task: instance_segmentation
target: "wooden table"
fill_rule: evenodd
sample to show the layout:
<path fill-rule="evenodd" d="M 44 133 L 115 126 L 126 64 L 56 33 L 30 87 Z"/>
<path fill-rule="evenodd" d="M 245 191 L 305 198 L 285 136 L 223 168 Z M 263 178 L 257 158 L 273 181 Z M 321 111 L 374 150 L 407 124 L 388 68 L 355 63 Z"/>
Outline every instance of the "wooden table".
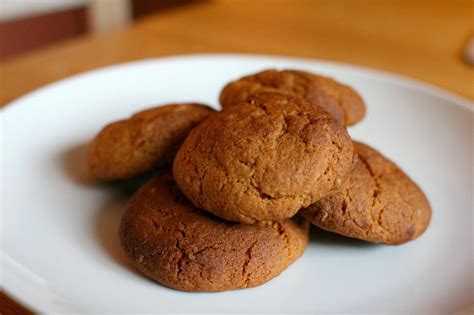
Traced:
<path fill-rule="evenodd" d="M 408 1 L 396 3 L 357 1 L 229 1 L 220 0 L 189 5 L 175 10 L 169 10 L 142 20 L 131 26 L 110 34 L 89 36 L 57 45 L 16 59 L 0 65 L 1 82 L 0 106 L 34 89 L 49 83 L 80 72 L 116 63 L 146 58 L 178 54 L 216 52 L 237 52 L 288 55 L 340 61 L 382 69 L 418 79 L 441 87 L 474 100 L 474 68 L 462 62 L 462 50 L 469 36 L 473 34 L 473 2 L 435 1 L 413 4 Z"/>
<path fill-rule="evenodd" d="M 46 84 L 80 72 L 116 63 L 152 57 L 179 54 L 215 52 L 236 52 L 287 55 L 332 60 L 378 68 L 418 79 L 441 87 L 474 100 L 474 68 L 464 63 L 462 59 L 462 50 L 469 36 L 474 34 L 473 2 L 469 1 L 420 1 L 395 3 L 364 1 L 236 1 L 221 0 L 188 5 L 175 10 L 168 10 L 140 21 L 122 30 L 104 35 L 92 35 L 57 45 L 21 57 L 0 65 L 1 82 L 0 104 L 5 104 L 30 91 Z"/>

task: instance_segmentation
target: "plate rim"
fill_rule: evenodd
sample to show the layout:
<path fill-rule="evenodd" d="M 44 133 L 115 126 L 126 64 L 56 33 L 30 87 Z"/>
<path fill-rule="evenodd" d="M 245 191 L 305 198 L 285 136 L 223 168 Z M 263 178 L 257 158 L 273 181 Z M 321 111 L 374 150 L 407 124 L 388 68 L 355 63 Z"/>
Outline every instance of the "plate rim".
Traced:
<path fill-rule="evenodd" d="M 365 73 L 371 76 L 379 77 L 389 82 L 406 87 L 418 89 L 425 93 L 447 100 L 454 104 L 470 111 L 474 113 L 474 102 L 467 98 L 456 93 L 430 83 L 414 78 L 388 71 L 365 66 L 342 62 L 329 60 L 287 56 L 283 55 L 235 53 L 196 53 L 194 54 L 184 54 L 147 58 L 117 63 L 77 73 L 49 83 L 32 90 L 3 105 L 0 110 L 0 114 L 4 114 L 32 97 L 36 97 L 51 88 L 57 88 L 63 85 L 86 76 L 106 71 L 113 71 L 125 67 L 132 67 L 149 63 L 195 59 L 206 59 L 210 58 L 233 59 L 238 58 L 267 60 L 272 59 L 279 62 L 289 61 L 290 62 L 302 62 L 320 64 L 324 64 L 338 68 L 345 68 L 360 73 Z"/>

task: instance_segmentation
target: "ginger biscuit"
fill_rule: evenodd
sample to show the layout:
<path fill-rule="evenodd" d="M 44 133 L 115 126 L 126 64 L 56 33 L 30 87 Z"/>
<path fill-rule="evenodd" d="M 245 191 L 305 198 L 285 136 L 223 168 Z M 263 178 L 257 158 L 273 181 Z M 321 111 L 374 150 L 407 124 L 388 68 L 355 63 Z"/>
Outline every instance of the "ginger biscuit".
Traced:
<path fill-rule="evenodd" d="M 426 230 L 431 218 L 431 208 L 427 199 L 421 190 L 399 167 L 376 151 L 365 144 L 354 142 L 354 149 L 358 156 L 358 160 L 355 167 L 346 181 L 338 192 L 324 198 L 307 208 L 301 211 L 302 215 L 315 225 L 323 229 L 351 237 L 376 243 L 393 244 L 401 244 L 416 238 Z"/>
<path fill-rule="evenodd" d="M 303 99 L 277 93 L 253 95 L 247 102 L 232 107 L 214 115 L 195 128 L 184 142 L 176 156 L 173 167 L 174 178 L 182 191 L 198 208 L 204 209 L 224 219 L 244 223 L 280 220 L 292 217 L 302 207 L 306 207 L 338 188 L 352 168 L 353 144 L 345 128 L 322 108 L 313 106 Z"/>
<path fill-rule="evenodd" d="M 131 118 L 111 123 L 101 130 L 89 145 L 88 152 L 88 163 L 91 172 L 94 177 L 105 180 L 113 180 L 130 178 L 147 172 L 170 163 L 180 145 L 184 140 L 192 128 L 215 112 L 214 110 L 204 105 L 190 103 L 192 104 L 172 104 L 149 109 L 135 114 Z"/>
<path fill-rule="evenodd" d="M 224 109 L 237 104 L 244 102 L 252 95 L 264 92 L 277 92 L 291 95 L 301 97 L 309 101 L 311 104 L 321 106 L 340 122 L 347 126 L 352 125 L 363 119 L 365 115 L 365 105 L 362 99 L 358 93 L 350 87 L 330 78 L 303 71 L 293 70 L 285 70 L 281 71 L 273 70 L 267 70 L 255 74 L 246 76 L 235 81 L 231 82 L 224 87 L 220 95 L 220 103 Z"/>
<path fill-rule="evenodd" d="M 133 264 L 146 276 L 166 286 L 183 291 L 221 291 L 258 286 L 270 280 L 279 274 L 303 254 L 308 241 L 308 223 L 302 218 L 251 225 L 228 222 L 194 207 L 180 191 L 169 174 L 163 174 L 155 177 L 143 186 L 131 199 L 120 226 L 120 235 L 122 246 Z"/>

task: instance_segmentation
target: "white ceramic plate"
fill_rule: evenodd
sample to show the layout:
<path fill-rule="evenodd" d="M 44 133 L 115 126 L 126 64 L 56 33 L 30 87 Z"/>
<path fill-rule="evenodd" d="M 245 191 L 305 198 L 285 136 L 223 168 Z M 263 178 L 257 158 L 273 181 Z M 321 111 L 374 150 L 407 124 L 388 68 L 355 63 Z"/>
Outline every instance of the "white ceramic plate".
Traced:
<path fill-rule="evenodd" d="M 473 189 L 472 174 L 474 105 L 465 100 L 420 83 L 372 70 L 332 63 L 298 59 L 236 55 L 195 55 L 142 61 L 100 69 L 67 79 L 36 91 L 10 104 L 1 112 L 2 124 L 2 287 L 22 301 L 43 312 L 202 312 L 246 312 L 407 313 L 420 314 L 451 313 L 467 310 L 473 305 Z M 303 257 L 275 279 L 257 288 L 213 294 L 177 292 L 150 281 L 134 271 L 127 262 L 119 246 L 117 228 L 128 195 L 116 187 L 94 184 L 87 178 L 83 161 L 84 146 L 105 123 L 122 118 L 151 105 L 191 100 L 217 105 L 218 94 L 225 82 L 268 67 L 306 69 L 331 76 L 356 88 L 366 101 L 368 113 L 364 121 L 349 130 L 353 137 L 371 144 L 399 164 L 425 191 L 433 207 L 432 222 L 426 233 L 417 240 L 398 247 L 372 245 L 316 231 Z"/>

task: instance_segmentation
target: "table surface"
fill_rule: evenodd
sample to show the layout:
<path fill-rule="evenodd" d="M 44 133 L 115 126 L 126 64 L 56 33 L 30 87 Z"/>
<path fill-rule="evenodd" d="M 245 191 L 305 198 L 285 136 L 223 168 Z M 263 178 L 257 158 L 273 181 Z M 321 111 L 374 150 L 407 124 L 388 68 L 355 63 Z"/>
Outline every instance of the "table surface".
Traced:
<path fill-rule="evenodd" d="M 123 29 L 111 33 L 90 35 L 48 47 L 0 64 L 0 106 L 44 85 L 77 73 L 112 64 L 146 58 L 189 53 L 232 52 L 284 55 L 329 60 L 367 66 L 400 74 L 433 84 L 473 100 L 474 96 L 474 68 L 463 62 L 462 51 L 470 35 L 474 35 L 474 6 L 472 1 L 419 2 L 413 3 L 408 1 L 394 2 L 380 1 L 376 3 L 367 1 L 239 1 L 220 0 L 187 5 L 175 10 L 166 10 L 141 20 Z"/>
<path fill-rule="evenodd" d="M 470 36 L 474 34 L 473 1 L 427 1 L 412 3 L 408 1 L 394 2 L 382 1 L 375 3 L 367 1 L 242 1 L 218 0 L 187 5 L 174 10 L 167 10 L 139 21 L 125 28 L 111 33 L 90 35 L 46 48 L 0 64 L 0 106 L 5 104 L 26 93 L 46 84 L 80 72 L 112 64 L 146 58 L 188 53 L 235 52 L 284 55 L 315 58 L 361 65 L 381 69 L 428 82 L 470 99 L 474 100 L 474 68 L 463 62 L 462 51 Z"/>

